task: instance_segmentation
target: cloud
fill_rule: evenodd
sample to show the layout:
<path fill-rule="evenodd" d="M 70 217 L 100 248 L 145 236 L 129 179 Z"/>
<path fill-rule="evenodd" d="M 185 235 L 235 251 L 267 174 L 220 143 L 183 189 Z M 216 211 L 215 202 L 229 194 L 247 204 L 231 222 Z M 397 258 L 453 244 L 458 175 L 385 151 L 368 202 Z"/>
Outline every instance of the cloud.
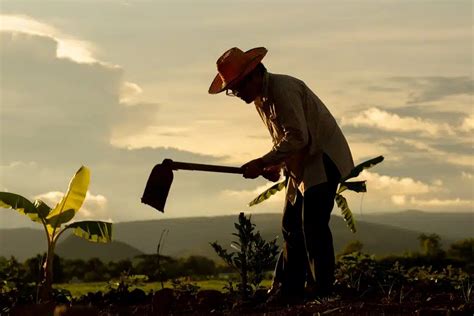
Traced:
<path fill-rule="evenodd" d="M 443 208 L 443 211 L 446 211 L 446 208 L 459 208 L 472 207 L 474 203 L 474 200 L 470 199 L 453 198 L 451 199 L 437 199 L 439 198 L 424 199 L 416 197 L 403 195 L 392 195 L 391 200 L 393 204 L 407 208 L 413 207 L 422 208 L 426 210 L 432 210 L 438 208 Z"/>
<path fill-rule="evenodd" d="M 415 103 L 428 102 L 437 100 L 441 100 L 449 96 L 462 94 L 467 95 L 473 95 L 473 78 L 462 76 L 464 77 L 428 77 L 416 78 L 402 77 L 394 78 L 394 80 L 399 80 L 408 83 L 413 87 L 414 86 L 418 88 L 418 92 L 412 94 L 410 102 Z"/>
<path fill-rule="evenodd" d="M 392 130 L 369 125 L 346 125 L 344 131 L 353 149 L 355 161 L 381 154 L 386 155 L 386 161 L 376 169 L 396 180 L 393 185 L 404 185 L 403 178 L 412 178 L 411 187 L 423 189 L 427 185 L 430 192 L 416 195 L 420 199 L 469 199 L 469 188 L 461 178 L 461 171 L 473 173 L 469 122 L 463 125 L 464 116 L 472 114 L 472 95 L 468 90 L 472 65 L 470 50 L 471 19 L 469 2 L 453 5 L 428 7 L 422 2 L 392 3 L 390 9 L 367 2 L 350 5 L 327 4 L 313 11 L 317 4 L 309 2 L 301 6 L 279 3 L 276 14 L 287 17 L 291 23 L 261 25 L 261 14 L 248 14 L 241 10 L 242 4 L 231 4 L 239 18 L 223 24 L 226 9 L 205 3 L 197 9 L 182 3 L 139 2 L 130 11 L 111 1 L 94 2 L 93 10 L 108 13 L 106 22 L 101 14 L 89 14 L 92 8 L 89 2 L 76 2 L 65 5 L 24 4 L 20 1 L 7 1 L 3 7 L 5 13 L 25 13 L 29 15 L 9 15 L 16 18 L 7 29 L 2 15 L 1 53 L 2 65 L 1 165 L 8 166 L 15 161 L 36 161 L 36 166 L 2 168 L 0 186 L 29 196 L 64 190 L 64 182 L 82 163 L 92 169 L 91 191 L 107 197 L 107 207 L 117 220 L 224 214 L 245 206 L 261 182 L 245 180 L 240 176 L 177 171 L 164 215 L 139 204 L 147 176 L 153 165 L 165 158 L 206 163 L 238 165 L 271 149 L 269 135 L 253 108 L 225 96 L 208 96 L 206 90 L 215 73 L 215 60 L 230 45 L 228 35 L 242 30 L 241 18 L 247 21 L 245 29 L 260 30 L 238 45 L 244 49 L 261 45 L 260 38 L 265 37 L 269 53 L 265 60 L 271 71 L 295 75 L 316 89 L 336 118 L 360 115 L 369 108 L 376 108 L 394 120 L 398 129 Z M 369 191 L 364 198 L 372 210 L 392 210 L 391 195 L 405 196 L 405 204 L 410 202 L 409 190 L 380 191 L 369 183 Z M 402 132 L 397 124 L 409 129 L 411 122 L 425 124 L 430 133 L 414 128 Z M 347 80 L 364 81 L 364 86 L 347 84 Z M 222 194 L 223 189 L 241 193 L 232 195 Z M 270 21 L 275 14 L 267 12 L 263 18 Z M 398 76 L 404 80 L 385 80 L 390 76 Z M 428 77 L 435 72 L 444 80 Z M 376 84 L 381 88 L 365 89 Z"/>
<path fill-rule="evenodd" d="M 474 178 L 474 174 L 468 172 L 462 171 L 461 176 L 464 179 L 468 179 L 470 180 Z"/>
<path fill-rule="evenodd" d="M 130 99 L 134 93 L 139 93 L 140 89 L 138 85 L 124 80 L 122 68 L 116 67 L 112 68 L 100 63 L 82 64 L 69 59 L 59 59 L 55 54 L 58 44 L 53 38 L 20 33 L 16 35 L 10 32 L 0 32 L 2 47 L 0 54 L 3 61 L 2 70 L 2 114 L 1 118 L 4 159 L 8 160 L 20 156 L 35 156 L 41 153 L 57 151 L 50 159 L 66 161 L 75 156 L 89 156 L 102 149 L 110 146 L 110 136 L 116 129 L 122 129 L 124 133 L 141 131 L 154 119 L 158 106 L 152 103 L 138 103 L 122 104 L 119 99 L 123 97 Z M 33 142 L 42 146 L 38 150 L 32 152 L 30 146 Z"/>
<path fill-rule="evenodd" d="M 391 198 L 392 203 L 396 205 L 405 205 L 406 203 L 406 196 L 404 195 L 392 195 Z"/>
<path fill-rule="evenodd" d="M 265 184 L 257 187 L 253 189 L 243 190 L 229 190 L 229 189 L 221 191 L 221 195 L 226 198 L 230 198 L 237 199 L 242 201 L 246 201 L 246 203 L 250 202 L 260 194 L 271 187 L 276 184 L 272 182 L 268 182 Z M 285 199 L 285 191 L 283 190 L 270 197 L 267 201 L 263 203 L 268 205 L 269 203 L 278 204 L 282 204 Z"/>
<path fill-rule="evenodd" d="M 111 143 L 116 147 L 133 149 L 146 148 L 158 148 L 160 147 L 171 148 L 203 155 L 210 155 L 216 157 L 220 157 L 223 163 L 235 165 L 240 165 L 265 153 L 271 149 L 271 141 L 269 136 L 255 138 L 253 130 L 258 130 L 263 136 L 266 131 L 263 126 L 257 125 L 257 128 L 248 122 L 239 122 L 239 126 L 232 126 L 232 120 L 209 120 L 191 119 L 183 118 L 181 123 L 170 125 L 169 121 L 163 118 L 157 117 L 158 124 L 156 121 L 140 131 L 125 133 L 121 133 L 120 129 L 112 137 Z M 247 138 L 251 138 L 250 142 Z"/>
<path fill-rule="evenodd" d="M 474 114 L 470 114 L 468 117 L 464 118 L 463 122 L 462 123 L 460 128 L 461 130 L 466 132 L 470 132 L 474 130 Z"/>
<path fill-rule="evenodd" d="M 82 206 L 74 218 L 74 220 L 88 219 L 92 219 L 97 220 L 106 218 L 110 220 L 110 215 L 107 214 L 107 198 L 100 194 L 95 195 L 88 191 L 87 191 L 85 200 Z M 51 207 L 54 208 L 60 201 L 63 198 L 64 194 L 63 192 L 55 191 L 43 193 L 33 197 L 36 199 L 42 200 Z"/>
<path fill-rule="evenodd" d="M 57 58 L 68 58 L 79 63 L 93 63 L 100 62 L 93 56 L 94 46 L 89 42 L 77 39 L 63 33 L 54 27 L 50 25 L 40 22 L 28 16 L 22 15 L 6 15 L 2 14 L 0 17 L 0 31 L 25 33 L 26 34 L 41 36 L 45 36 L 53 39 L 58 43 L 56 53 Z"/>
<path fill-rule="evenodd" d="M 132 95 L 140 90 L 135 86 L 128 84 L 120 67 L 111 68 L 99 63 L 78 63 L 71 59 L 61 59 L 56 56 L 57 42 L 50 37 L 18 33 L 0 32 L 2 47 L 0 54 L 2 61 L 2 114 L 0 118 L 2 133 L 2 175 L 0 179 L 0 186 L 27 196 L 36 196 L 44 192 L 61 192 L 65 182 L 80 165 L 88 166 L 92 173 L 90 190 L 108 198 L 106 208 L 102 209 L 97 201 L 90 206 L 86 203 L 83 210 L 77 215 L 79 219 L 92 215 L 93 219 L 111 218 L 115 221 L 150 218 L 177 217 L 196 215 L 216 215 L 247 204 L 236 199 L 217 199 L 222 188 L 246 187 L 252 185 L 240 177 L 191 172 L 177 172 L 167 204 L 167 213 L 163 215 L 140 203 L 140 199 L 151 168 L 165 158 L 201 163 L 222 164 L 222 160 L 212 154 L 216 152 L 224 153 L 235 147 L 236 142 L 219 143 L 215 141 L 216 131 L 228 124 L 216 116 L 196 118 L 195 108 L 190 109 L 189 104 L 182 105 L 182 114 L 192 123 L 196 122 L 198 129 L 194 126 L 186 127 L 187 121 L 177 122 L 174 104 L 136 102 Z M 150 138 L 150 142 L 139 148 L 115 147 L 114 138 L 127 138 L 138 134 Z M 124 94 L 132 97 L 130 103 L 122 104 L 120 99 Z M 194 139 L 186 135 L 188 130 L 201 136 Z M 27 167 L 18 165 L 23 164 L 33 160 L 37 165 Z M 185 138 L 190 146 L 184 146 L 177 141 Z M 131 145 L 141 145 L 132 139 Z M 192 153 L 189 149 L 194 149 L 201 154 Z M 220 109 L 232 116 L 229 110 Z M 234 135 L 234 140 L 241 139 L 238 135 Z M 161 124 L 164 117 L 167 124 Z"/>
<path fill-rule="evenodd" d="M 35 167 L 37 166 L 37 162 L 33 161 L 12 161 L 5 165 L 0 165 L 0 170 L 3 169 L 12 168 L 10 169 L 21 168 Z"/>
<path fill-rule="evenodd" d="M 375 107 L 372 107 L 355 116 L 344 116 L 341 121 L 342 126 L 347 125 L 357 127 L 361 126 L 370 127 L 392 132 L 402 132 L 407 133 L 418 132 L 427 136 L 434 137 L 443 134 L 454 134 L 450 126 L 446 124 L 440 124 L 429 121 L 427 121 L 417 117 L 400 117 L 399 115 L 388 112 Z"/>
<path fill-rule="evenodd" d="M 133 105 L 135 97 L 142 93 L 143 89 L 138 85 L 137 84 L 132 82 L 124 81 L 121 86 L 120 91 L 120 103 Z"/>
<path fill-rule="evenodd" d="M 473 204 L 474 206 L 474 200 L 469 200 L 457 198 L 451 199 L 440 199 L 436 198 L 432 199 L 421 199 L 414 197 L 413 196 L 410 200 L 410 204 L 415 206 L 427 208 L 448 207 L 471 207 L 471 211 L 472 209 Z"/>
<path fill-rule="evenodd" d="M 371 212 L 375 210 L 381 211 L 394 208 L 398 210 L 403 210 L 409 208 L 416 208 L 428 211 L 443 211 L 447 212 L 452 211 L 467 211 L 472 210 L 473 200 L 469 198 L 470 194 L 462 198 L 463 193 L 459 190 L 455 190 L 455 192 L 450 192 L 451 180 L 445 182 L 439 179 L 435 179 L 429 183 L 409 177 L 400 177 L 383 175 L 367 171 L 363 171 L 358 179 L 363 180 L 367 180 L 367 193 L 359 194 L 349 191 L 343 193 L 351 206 L 360 204 L 361 212 L 362 208 Z M 383 209 L 380 208 L 383 204 Z"/>
<path fill-rule="evenodd" d="M 363 161 L 364 159 L 368 159 L 373 158 L 377 156 L 382 155 L 386 157 L 389 156 L 391 161 L 397 161 L 401 159 L 400 155 L 393 152 L 390 148 L 390 144 L 385 140 L 380 140 L 364 141 L 358 140 L 364 138 L 357 135 L 349 135 L 346 137 L 350 139 L 348 141 L 353 157 L 354 161 L 356 164 Z"/>
<path fill-rule="evenodd" d="M 363 171 L 358 178 L 365 180 L 367 180 L 367 184 L 370 191 L 375 191 L 378 193 L 382 193 L 385 195 L 404 195 L 409 194 L 414 195 L 430 193 L 436 192 L 440 190 L 440 187 L 437 185 L 430 185 L 418 180 L 416 180 L 410 177 L 395 177 L 384 175 L 379 174 L 374 172 Z"/>
<path fill-rule="evenodd" d="M 440 150 L 436 148 L 425 142 L 417 140 L 412 139 L 408 139 L 396 138 L 396 143 L 401 144 L 405 144 L 417 149 L 421 155 L 425 157 L 427 162 L 440 161 L 438 162 L 448 163 L 452 165 L 463 166 L 472 166 L 473 162 L 472 155 L 459 153 L 453 153 L 446 151 Z"/>

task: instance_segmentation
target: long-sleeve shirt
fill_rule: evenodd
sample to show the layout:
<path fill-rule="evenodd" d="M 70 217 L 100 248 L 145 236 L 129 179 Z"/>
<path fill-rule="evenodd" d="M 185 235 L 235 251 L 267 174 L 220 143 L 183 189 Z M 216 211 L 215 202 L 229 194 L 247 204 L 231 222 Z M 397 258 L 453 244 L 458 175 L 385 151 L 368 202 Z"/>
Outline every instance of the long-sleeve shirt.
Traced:
<path fill-rule="evenodd" d="M 344 136 L 335 119 L 324 104 L 306 85 L 303 81 L 290 76 L 270 73 L 264 73 L 262 97 L 255 101 L 256 109 L 270 133 L 273 143 L 273 148 L 261 158 L 266 166 L 277 165 L 283 165 L 290 178 L 286 194 L 289 201 L 294 203 L 298 189 L 304 194 L 305 190 L 313 186 L 327 181 L 323 160 L 323 154 L 326 153 L 336 165 L 342 177 L 347 176 L 354 166 L 350 148 Z"/>

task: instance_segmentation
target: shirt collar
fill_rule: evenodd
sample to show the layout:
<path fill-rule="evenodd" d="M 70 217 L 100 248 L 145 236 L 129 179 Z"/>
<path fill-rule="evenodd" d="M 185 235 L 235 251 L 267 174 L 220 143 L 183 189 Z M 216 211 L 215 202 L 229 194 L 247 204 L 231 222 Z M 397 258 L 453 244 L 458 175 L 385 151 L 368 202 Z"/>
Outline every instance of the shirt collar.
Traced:
<path fill-rule="evenodd" d="M 262 99 L 264 100 L 268 99 L 268 91 L 269 79 L 269 75 L 268 71 L 265 71 L 263 75 L 262 88 Z"/>
<path fill-rule="evenodd" d="M 269 73 L 265 70 L 264 75 L 263 73 L 262 87 L 262 91 L 261 96 L 260 96 L 256 99 L 254 103 L 259 107 L 263 108 L 264 106 L 268 104 L 268 99 L 269 79 Z"/>

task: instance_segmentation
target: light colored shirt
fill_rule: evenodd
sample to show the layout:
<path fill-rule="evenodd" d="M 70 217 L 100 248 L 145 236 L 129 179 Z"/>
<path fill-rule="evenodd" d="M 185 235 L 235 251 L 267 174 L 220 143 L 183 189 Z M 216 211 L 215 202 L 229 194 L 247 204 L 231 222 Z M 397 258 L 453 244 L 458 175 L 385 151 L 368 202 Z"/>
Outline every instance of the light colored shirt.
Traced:
<path fill-rule="evenodd" d="M 270 133 L 273 143 L 272 149 L 261 158 L 266 166 L 282 165 L 290 178 L 286 193 L 286 197 L 291 203 L 295 202 L 298 188 L 303 194 L 305 190 L 313 186 L 327 181 L 323 160 L 323 154 L 326 153 L 336 165 L 342 177 L 347 176 L 354 166 L 350 148 L 344 136 L 335 119 L 324 104 L 306 85 L 303 81 L 290 76 L 265 72 L 264 76 L 262 97 L 256 99 L 254 103 L 259 114 Z"/>

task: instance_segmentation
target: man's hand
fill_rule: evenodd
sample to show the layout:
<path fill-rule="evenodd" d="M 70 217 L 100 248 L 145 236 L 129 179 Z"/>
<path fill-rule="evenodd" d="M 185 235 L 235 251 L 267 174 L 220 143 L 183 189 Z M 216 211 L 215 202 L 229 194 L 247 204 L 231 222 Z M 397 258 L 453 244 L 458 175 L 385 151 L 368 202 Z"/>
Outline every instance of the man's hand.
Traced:
<path fill-rule="evenodd" d="M 280 178 L 280 174 L 281 168 L 280 166 L 272 166 L 264 168 L 262 175 L 262 176 L 268 180 L 273 182 L 277 182 Z"/>
<path fill-rule="evenodd" d="M 243 169 L 243 176 L 246 178 L 254 179 L 263 174 L 264 169 L 264 165 L 262 160 L 263 159 L 259 158 L 246 163 L 240 167 Z"/>

